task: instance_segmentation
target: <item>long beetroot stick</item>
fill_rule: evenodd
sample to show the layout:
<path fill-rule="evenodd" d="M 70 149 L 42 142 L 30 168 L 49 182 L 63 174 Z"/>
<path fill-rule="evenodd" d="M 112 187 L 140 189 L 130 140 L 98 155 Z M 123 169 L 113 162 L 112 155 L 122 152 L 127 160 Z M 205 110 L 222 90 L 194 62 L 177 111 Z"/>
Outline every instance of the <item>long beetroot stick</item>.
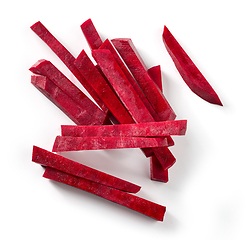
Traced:
<path fill-rule="evenodd" d="M 155 138 L 133 137 L 79 137 L 61 136 L 57 136 L 54 143 L 52 152 L 73 151 L 88 150 L 111 149 L 134 148 L 160 147 L 167 146 L 167 140 L 164 138 Z"/>
<path fill-rule="evenodd" d="M 175 121 L 152 122 L 145 123 L 129 124 L 113 125 L 91 126 L 79 125 L 81 126 L 65 125 L 61 125 L 62 136 L 85 137 L 91 137 L 95 136 L 106 137 L 160 137 L 172 135 L 184 135 L 186 131 L 186 127 L 187 121 L 185 120 L 173 120 Z"/>
<path fill-rule="evenodd" d="M 199 70 L 187 54 L 174 37 L 165 25 L 162 37 L 163 37 L 163 41 L 177 69 L 185 82 L 192 91 L 200 97 L 210 103 L 211 103 L 223 106 L 218 96 L 214 90 Z"/>
<path fill-rule="evenodd" d="M 43 75 L 47 77 L 56 85 L 61 89 L 71 98 L 80 105 L 80 106 L 90 117 L 92 122 L 92 118 L 102 119 L 99 121 L 104 122 L 107 117 L 107 115 L 96 105 L 77 87 L 61 72 L 50 62 L 46 60 L 40 60 L 29 69 L 33 72 L 33 73 Z M 89 118 L 88 121 L 90 121 Z"/>
<path fill-rule="evenodd" d="M 117 96 L 104 78 L 99 71 L 94 65 L 84 50 L 83 49 L 75 61 L 74 64 L 83 76 L 90 84 L 96 92 L 98 95 L 103 101 L 112 114 L 117 120 L 120 124 L 134 123 L 134 121 L 125 108 Z"/>
<path fill-rule="evenodd" d="M 32 161 L 41 165 L 51 167 L 64 172 L 92 181 L 97 182 L 101 184 L 124 191 L 135 193 L 139 191 L 141 187 L 139 186 L 124 180 L 105 173 L 84 165 L 80 163 L 76 162 L 54 153 L 48 151 L 33 145 Z"/>
<path fill-rule="evenodd" d="M 75 57 L 57 40 L 43 24 L 39 21 L 37 22 L 31 26 L 31 29 L 44 41 L 51 49 L 61 60 L 68 68 L 83 86 L 88 92 L 96 102 L 103 110 L 106 114 L 108 110 L 97 94 L 90 85 L 84 78 L 77 69 L 74 65 Z"/>
<path fill-rule="evenodd" d="M 94 182 L 78 177 L 63 172 L 49 167 L 47 167 L 44 173 L 43 177 L 56 181 L 75 187 L 94 194 L 101 197 L 124 206 L 141 213 L 153 218 L 159 221 L 163 221 L 163 218 L 166 211 L 166 207 L 152 202 L 136 196 L 129 193 L 125 192 Z"/>
<path fill-rule="evenodd" d="M 92 117 L 91 116 L 88 111 L 87 111 L 79 105 L 50 80 L 46 77 L 41 75 L 32 75 L 31 78 L 31 83 L 41 92 L 52 102 L 68 116 L 75 123 L 79 125 L 85 125 L 83 124 L 90 125 L 97 125 L 106 124 L 108 120 L 109 119 L 97 118 L 99 119 Z"/>
<path fill-rule="evenodd" d="M 138 52 L 131 39 L 113 39 L 112 42 L 115 47 L 126 64 L 144 93 L 162 121 L 167 120 L 174 120 L 176 116 L 173 110 L 163 94 L 155 83 L 151 78 L 147 72 L 147 69 L 143 61 Z"/>

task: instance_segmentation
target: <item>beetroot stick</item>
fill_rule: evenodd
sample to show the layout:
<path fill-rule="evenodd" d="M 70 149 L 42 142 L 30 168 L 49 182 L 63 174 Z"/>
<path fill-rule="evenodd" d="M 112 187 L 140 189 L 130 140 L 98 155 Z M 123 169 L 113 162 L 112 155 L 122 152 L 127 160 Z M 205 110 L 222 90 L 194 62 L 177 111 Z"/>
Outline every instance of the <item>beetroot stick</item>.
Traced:
<path fill-rule="evenodd" d="M 152 202 L 136 196 L 129 193 L 125 192 L 91 181 L 65 173 L 61 171 L 48 167 L 47 167 L 44 173 L 43 177 L 56 181 L 75 187 L 94 194 L 101 197 L 124 206 L 141 213 L 153 218 L 159 221 L 163 221 L 163 218 L 166 211 L 166 207 Z"/>
<path fill-rule="evenodd" d="M 216 104 L 222 106 L 222 104 L 218 96 L 214 90 L 199 70 L 187 54 L 174 37 L 165 25 L 162 37 L 167 50 L 171 57 L 177 69 L 185 82 L 192 91 L 200 97 L 210 103 Z"/>
<path fill-rule="evenodd" d="M 62 136 L 85 137 L 91 137 L 95 136 L 106 137 L 160 137 L 172 135 L 184 135 L 186 131 L 186 127 L 187 121 L 185 120 L 176 120 L 172 121 L 153 122 L 143 123 L 131 124 L 111 125 L 91 126 L 79 125 L 81 126 L 67 125 L 61 125 Z"/>
<path fill-rule="evenodd" d="M 97 125 L 106 124 L 108 119 L 102 118 L 95 118 L 87 111 L 79 105 L 65 93 L 57 86 L 50 80 L 46 77 L 41 75 L 32 75 L 31 78 L 31 83 L 42 93 L 52 102 L 68 116 L 75 123 L 79 125 Z"/>
<path fill-rule="evenodd" d="M 159 88 L 151 78 L 147 72 L 146 67 L 137 50 L 133 44 L 131 39 L 113 39 L 112 42 L 115 47 L 126 64 L 144 93 L 162 121 L 167 120 L 174 120 L 176 116 L 173 110 L 169 104 L 165 97 Z"/>
<path fill-rule="evenodd" d="M 91 19 L 89 19 L 85 21 L 81 26 L 82 31 L 91 49 L 97 49 L 101 46 L 102 42 L 102 41 Z"/>
<path fill-rule="evenodd" d="M 160 65 L 156 65 L 158 66 L 154 66 L 147 70 L 148 73 L 152 80 L 154 81 L 161 91 L 163 91 L 162 82 L 161 69 Z"/>
<path fill-rule="evenodd" d="M 150 113 L 153 117 L 155 121 L 160 121 L 160 119 L 158 115 L 151 105 L 149 101 L 146 97 L 131 73 L 125 64 L 117 51 L 111 42 L 108 39 L 103 42 L 103 43 L 100 47 L 100 49 L 107 49 L 111 52 L 117 63 L 118 64 L 130 83 L 135 91 Z"/>
<path fill-rule="evenodd" d="M 97 94 L 90 85 L 83 77 L 74 65 L 75 57 L 57 40 L 43 24 L 39 21 L 37 22 L 31 26 L 31 29 L 44 41 L 51 49 L 61 60 L 68 68 L 83 86 L 92 97 L 95 101 L 102 109 L 106 114 L 108 110 Z"/>
<path fill-rule="evenodd" d="M 105 173 L 84 165 L 80 163 L 76 162 L 54 153 L 48 151 L 33 145 L 32 161 L 41 165 L 51 167 L 64 172 L 92 181 L 114 188 L 124 191 L 135 193 L 139 191 L 141 187 L 139 186 L 124 180 Z"/>
<path fill-rule="evenodd" d="M 106 118 L 107 117 L 105 113 L 90 100 L 81 90 L 77 87 L 61 72 L 50 62 L 46 60 L 40 60 L 29 69 L 33 72 L 33 73 L 43 75 L 47 77 L 56 85 L 61 89 L 71 98 L 76 102 L 77 102 L 82 109 L 87 112 L 91 119 L 87 119 L 92 121 L 92 118 L 96 118 L 100 121 L 104 122 Z"/>
<path fill-rule="evenodd" d="M 112 149 L 133 148 L 145 148 L 150 147 L 148 148 L 154 147 L 158 148 L 159 147 L 167 146 L 167 142 L 166 138 L 155 138 L 133 137 L 79 137 L 61 136 L 57 136 L 54 143 L 52 152 L 74 151 L 87 150 Z"/>
<path fill-rule="evenodd" d="M 126 109 L 112 89 L 96 67 L 94 65 L 84 50 L 79 54 L 79 55 L 74 63 L 77 68 L 83 76 L 90 84 L 105 104 L 112 114 L 117 120 L 120 124 L 134 123 L 134 121 L 127 111 Z"/>
<path fill-rule="evenodd" d="M 168 169 L 164 170 L 162 167 L 162 166 L 154 154 L 150 157 L 150 170 L 151 180 L 163 182 L 165 183 L 168 182 Z"/>

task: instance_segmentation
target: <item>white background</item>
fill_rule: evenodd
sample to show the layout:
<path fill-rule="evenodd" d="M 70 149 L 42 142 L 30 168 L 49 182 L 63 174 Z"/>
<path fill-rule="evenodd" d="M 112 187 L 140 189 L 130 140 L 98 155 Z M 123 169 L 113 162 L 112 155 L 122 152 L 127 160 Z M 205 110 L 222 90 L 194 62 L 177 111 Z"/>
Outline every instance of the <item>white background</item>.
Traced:
<path fill-rule="evenodd" d="M 210 0 L 202 1 L 187 0 L 183 1 L 111 1 L 107 0 L 79 1 L 72 0 L 66 1 L 49 0 L 35 1 L 21 0 L 23 1 L 2 1 L 0 5 L 1 42 L 1 95 L 1 171 L 0 175 L 1 185 L 0 212 L 1 228 L 0 239 L 36 239 L 165 239 L 210 239 L 245 239 L 244 225 L 245 221 L 244 165 L 244 102 L 244 70 L 245 40 L 244 25 L 245 21 L 244 2 L 239 0 L 227 1 Z M 158 222 L 148 217 L 93 195 L 74 188 L 47 180 L 42 177 L 44 169 L 31 161 L 32 148 L 33 144 L 51 151 L 54 138 L 60 134 L 60 124 L 73 124 L 66 116 L 30 84 L 31 73 L 28 69 L 38 60 L 44 58 L 51 61 L 71 79 L 75 80 L 63 64 L 29 27 L 40 20 L 76 57 L 83 48 L 89 53 L 89 49 L 79 25 L 89 18 L 92 19 L 103 40 L 107 38 L 128 37 L 132 39 L 148 67 L 160 64 L 162 69 L 164 93 L 178 116 L 177 119 L 188 119 L 188 129 L 186 135 L 174 138 L 176 144 L 171 149 L 178 161 L 169 171 L 170 181 L 166 184 L 149 180 L 149 162 L 138 149 L 85 152 L 65 154 L 71 158 L 101 170 L 141 185 L 142 189 L 137 195 L 166 206 L 167 211 L 163 222 Z M 168 27 L 219 95 L 224 106 L 222 107 L 207 103 L 191 92 L 178 73 L 162 42 L 161 36 L 164 24 Z"/>

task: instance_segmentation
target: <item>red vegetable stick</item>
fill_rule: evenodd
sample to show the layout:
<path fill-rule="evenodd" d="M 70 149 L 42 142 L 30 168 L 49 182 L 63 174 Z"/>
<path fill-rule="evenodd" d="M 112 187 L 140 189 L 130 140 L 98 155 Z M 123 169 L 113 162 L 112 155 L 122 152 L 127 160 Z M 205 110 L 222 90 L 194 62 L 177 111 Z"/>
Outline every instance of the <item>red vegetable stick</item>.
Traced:
<path fill-rule="evenodd" d="M 38 22 L 37 22 L 31 26 L 31 29 L 44 41 L 51 49 L 61 60 L 68 68 L 83 86 L 96 102 L 102 109 L 106 114 L 108 112 L 108 110 L 97 94 L 90 85 L 83 77 L 74 65 L 75 57 L 57 40 L 48 30 L 39 20 Z"/>
<path fill-rule="evenodd" d="M 136 123 L 153 122 L 155 121 L 137 94 L 117 63 L 112 54 L 109 50 L 103 49 L 93 50 L 92 54 L 99 66 L 116 92 L 128 111 L 134 119 Z M 174 158 L 169 158 L 165 159 L 161 154 L 161 152 L 157 154 L 156 152 L 161 151 L 157 148 L 154 148 L 154 152 L 162 165 L 164 169 L 168 168 L 174 164 L 175 160 Z M 173 160 L 173 162 L 169 162 Z"/>
<path fill-rule="evenodd" d="M 170 32 L 166 26 L 164 26 L 163 36 L 162 34 L 164 44 L 165 44 L 166 48 L 170 55 L 177 69 L 185 82 L 192 91 L 200 97 L 210 103 L 211 103 L 223 106 L 218 96 L 214 90 L 199 70 L 187 54 L 174 37 Z"/>
<path fill-rule="evenodd" d="M 75 65 L 83 76 L 91 85 L 96 92 L 103 101 L 112 114 L 121 124 L 134 123 L 134 121 L 125 108 L 117 96 L 109 85 L 108 83 L 100 73 L 98 69 L 95 67 L 93 63 L 85 52 L 84 49 L 79 55 L 74 63 Z"/>
<path fill-rule="evenodd" d="M 63 125 L 61 126 L 62 136 L 85 137 L 92 137 L 96 136 L 105 137 L 160 137 L 172 135 L 184 135 L 186 131 L 186 127 L 187 121 L 185 120 L 176 120 L 174 121 L 153 122 L 145 123 L 131 124 L 111 125 L 89 126 L 83 126 Z"/>
<path fill-rule="evenodd" d="M 98 119 L 90 116 L 88 111 L 86 111 L 82 108 L 72 99 L 51 81 L 46 77 L 41 75 L 32 75 L 31 78 L 31 83 L 50 100 L 66 114 L 74 123 L 84 125 L 84 124 L 93 125 L 97 125 L 106 124 L 108 119 L 98 118 Z"/>
<path fill-rule="evenodd" d="M 92 54 L 95 60 L 101 69 L 115 91 L 124 105 L 127 109 L 136 122 L 154 122 L 154 120 L 134 89 L 125 75 L 109 50 L 105 49 L 100 49 L 98 50 L 92 50 Z"/>
<path fill-rule="evenodd" d="M 167 146 L 167 140 L 164 138 L 155 138 L 133 137 L 79 137 L 61 136 L 57 136 L 54 143 L 52 152 L 74 151 L 87 150 L 112 149 L 133 148 L 161 147 Z"/>
<path fill-rule="evenodd" d="M 77 102 L 82 109 L 87 112 L 87 113 L 89 117 L 87 122 L 94 121 L 94 117 L 95 118 L 100 122 L 104 122 L 106 118 L 107 117 L 105 113 L 92 102 L 81 90 L 77 87 L 63 74 L 50 62 L 46 60 L 40 60 L 29 69 L 33 72 L 33 73 L 43 75 L 47 77 L 56 85 L 61 89 L 71 98 L 76 102 Z"/>
<path fill-rule="evenodd" d="M 168 169 L 166 170 L 163 169 L 162 166 L 154 154 L 150 157 L 150 170 L 151 180 L 153 180 L 163 182 L 165 183 L 168 182 Z"/>
<path fill-rule="evenodd" d="M 133 44 L 131 39 L 113 39 L 112 42 L 131 72 L 144 93 L 162 121 L 167 120 L 174 120 L 176 116 L 173 110 L 167 101 L 165 97 L 158 87 L 148 74 L 146 67 L 137 50 Z"/>
<path fill-rule="evenodd" d="M 124 191 L 128 192 L 135 193 L 139 191 L 141 187 L 137 185 L 105 173 L 84 165 L 80 163 L 76 162 L 54 153 L 48 151 L 33 145 L 32 161 L 41 165 L 51 167 L 64 172 L 92 181 L 114 188 Z"/>
<path fill-rule="evenodd" d="M 158 160 L 161 164 L 164 170 L 165 170 L 171 167 L 176 161 L 175 157 L 173 155 L 169 149 L 168 147 L 162 147 L 160 148 L 153 148 L 154 153 Z"/>
<path fill-rule="evenodd" d="M 81 26 L 81 28 L 86 39 L 91 49 L 97 49 L 101 46 L 102 42 L 102 41 L 91 19 L 86 20 Z"/>
<path fill-rule="evenodd" d="M 163 221 L 163 218 L 166 211 L 166 207 L 149 201 L 128 193 L 94 182 L 78 177 L 74 176 L 52 168 L 47 167 L 43 176 L 43 177 L 69 185 L 83 190 L 92 193 L 96 195 L 124 206 L 141 213 L 153 218 L 159 221 Z"/>
<path fill-rule="evenodd" d="M 162 84 L 161 68 L 160 65 L 156 65 L 158 66 L 154 66 L 147 70 L 147 71 L 149 75 L 159 88 L 162 92 L 163 91 Z"/>
<path fill-rule="evenodd" d="M 155 120 L 156 121 L 160 121 L 160 119 L 158 115 L 151 105 L 150 103 L 135 80 L 131 73 L 125 64 L 117 51 L 110 41 L 108 39 L 104 41 L 104 42 L 100 47 L 100 49 L 107 49 L 111 52 L 117 63 L 118 64 L 130 83 L 135 91 L 138 95 L 141 100 L 144 104 Z"/>

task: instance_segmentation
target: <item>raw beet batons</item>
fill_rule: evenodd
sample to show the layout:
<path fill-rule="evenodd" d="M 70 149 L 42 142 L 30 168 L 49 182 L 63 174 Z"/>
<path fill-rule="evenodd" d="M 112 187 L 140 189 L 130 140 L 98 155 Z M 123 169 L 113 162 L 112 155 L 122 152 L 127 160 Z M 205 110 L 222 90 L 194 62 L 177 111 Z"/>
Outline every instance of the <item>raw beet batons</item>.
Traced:
<path fill-rule="evenodd" d="M 63 183 L 86 191 L 114 202 L 124 206 L 153 218 L 159 221 L 162 221 L 166 211 L 166 207 L 152 202 L 136 196 L 129 193 L 125 192 L 94 182 L 75 176 L 69 174 L 49 167 L 47 167 L 43 176 L 43 177 Z"/>
<path fill-rule="evenodd" d="M 186 131 L 187 121 L 185 120 L 177 120 L 173 121 L 151 122 L 144 123 L 132 124 L 108 125 L 91 126 L 83 125 L 78 126 L 70 125 L 62 125 L 61 128 L 62 136 L 85 137 L 91 137 L 95 136 L 99 137 L 163 137 L 173 135 L 184 135 Z"/>
<path fill-rule="evenodd" d="M 79 137 L 61 136 L 57 136 L 54 143 L 52 152 L 74 151 L 87 150 L 112 149 L 133 148 L 139 148 L 164 147 L 168 146 L 167 138 L 156 138 L 134 137 Z"/>
<path fill-rule="evenodd" d="M 134 184 L 126 181 L 105 173 L 84 165 L 80 163 L 76 162 L 54 153 L 48 151 L 33 145 L 32 161 L 36 163 L 40 164 L 44 166 L 48 166 L 67 173 L 92 181 L 109 186 L 110 187 L 129 192 L 134 193 L 138 192 L 141 187 Z"/>
<path fill-rule="evenodd" d="M 199 70 L 190 58 L 177 41 L 166 26 L 164 26 L 164 29 L 162 37 L 167 50 L 171 57 L 177 69 L 185 82 L 193 92 L 203 99 L 209 102 L 215 104 L 223 106 L 218 96 L 214 90 Z"/>

